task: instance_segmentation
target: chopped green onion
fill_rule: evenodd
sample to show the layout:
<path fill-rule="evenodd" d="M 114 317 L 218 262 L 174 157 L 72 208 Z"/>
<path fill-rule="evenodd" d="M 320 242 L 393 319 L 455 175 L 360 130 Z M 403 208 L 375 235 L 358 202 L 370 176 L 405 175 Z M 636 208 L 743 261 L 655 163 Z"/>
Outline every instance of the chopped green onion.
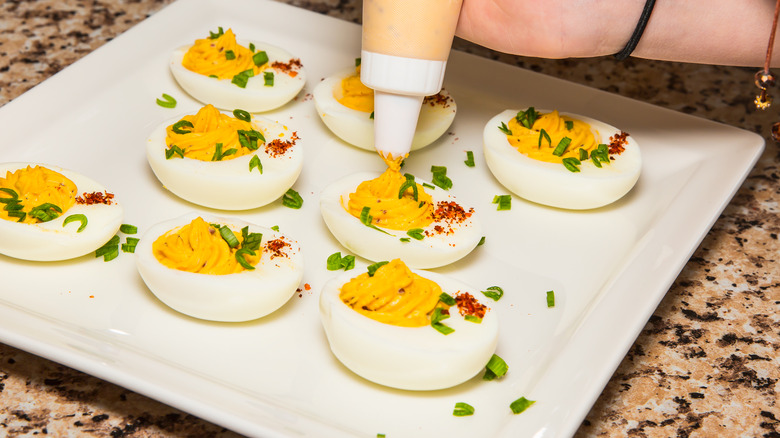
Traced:
<path fill-rule="evenodd" d="M 121 248 L 123 252 L 128 253 L 134 253 L 138 242 L 140 241 L 140 239 L 131 237 L 127 237 L 126 239 L 126 243 L 122 244 Z"/>
<path fill-rule="evenodd" d="M 431 326 L 442 334 L 447 335 L 455 331 L 454 329 L 439 322 L 446 319 L 450 316 L 448 313 L 443 313 L 443 309 L 440 307 L 436 307 L 431 317 Z"/>
<path fill-rule="evenodd" d="M 248 46 L 249 50 L 253 53 L 255 52 L 256 48 L 254 44 L 250 42 Z"/>
<path fill-rule="evenodd" d="M 456 301 L 452 296 L 445 292 L 442 292 L 439 297 L 439 300 L 444 303 L 450 306 L 456 305 Z"/>
<path fill-rule="evenodd" d="M 464 318 L 464 320 L 478 324 L 482 322 L 482 318 L 480 318 L 474 315 L 465 315 Z"/>
<path fill-rule="evenodd" d="M 497 128 L 506 135 L 509 136 L 513 135 L 512 132 L 504 122 L 501 122 L 501 125 Z"/>
<path fill-rule="evenodd" d="M 572 140 L 568 137 L 563 137 L 558 144 L 552 153 L 553 155 L 557 156 L 561 156 L 563 155 L 570 144 Z"/>
<path fill-rule="evenodd" d="M 507 210 L 511 210 L 511 195 L 495 195 L 493 199 L 492 203 L 497 204 L 497 211 Z"/>
<path fill-rule="evenodd" d="M 126 237 L 126 244 L 135 246 L 141 240 L 138 238 L 130 237 Z"/>
<path fill-rule="evenodd" d="M 567 157 L 562 160 L 562 164 L 566 167 L 566 169 L 572 172 L 581 172 L 578 166 L 582 163 L 576 158 L 572 157 Z"/>
<path fill-rule="evenodd" d="M 234 60 L 236 57 L 235 53 L 231 50 L 226 50 L 225 52 L 225 56 L 227 60 Z"/>
<path fill-rule="evenodd" d="M 572 130 L 573 128 L 573 121 L 568 120 L 564 122 L 565 128 L 568 130 Z"/>
<path fill-rule="evenodd" d="M 516 400 L 510 404 L 510 408 L 515 415 L 521 413 L 535 403 L 535 401 L 529 400 L 524 397 L 520 397 L 520 398 Z"/>
<path fill-rule="evenodd" d="M 486 239 L 486 236 L 482 236 L 480 240 L 477 245 L 478 246 L 480 246 L 484 244 Z"/>
<path fill-rule="evenodd" d="M 502 377 L 506 374 L 508 370 L 508 366 L 502 358 L 495 354 L 494 353 L 486 365 L 486 370 L 483 376 L 483 380 L 493 380 Z"/>
<path fill-rule="evenodd" d="M 262 241 L 263 234 L 259 233 L 249 232 L 249 226 L 244 226 L 241 231 L 242 235 L 242 243 L 240 247 L 245 248 L 252 250 L 256 250 L 260 248 Z"/>
<path fill-rule="evenodd" d="M 475 410 L 472 406 L 466 403 L 462 402 L 456 402 L 453 413 L 454 416 L 469 416 L 474 414 Z"/>
<path fill-rule="evenodd" d="M 233 112 L 234 117 L 240 120 L 247 122 L 251 122 L 251 114 L 248 112 L 244 110 L 240 109 L 234 109 Z"/>
<path fill-rule="evenodd" d="M 104 262 L 106 262 L 110 261 L 114 259 L 118 256 L 119 252 L 119 246 L 117 245 L 118 246 L 111 247 L 107 252 L 103 254 Z"/>
<path fill-rule="evenodd" d="M 424 182 L 422 184 L 423 187 L 431 189 L 435 189 L 435 186 Z"/>
<path fill-rule="evenodd" d="M 537 111 L 535 111 L 534 107 L 529 107 L 526 111 L 522 111 L 518 112 L 515 118 L 521 124 L 528 129 L 532 129 L 533 125 L 540 115 Z"/>
<path fill-rule="evenodd" d="M 175 108 L 175 107 L 177 103 L 176 99 L 169 95 L 165 93 L 162 93 L 162 99 L 158 98 L 156 100 L 157 105 L 158 105 L 165 108 Z"/>
<path fill-rule="evenodd" d="M 359 67 L 361 64 L 362 59 L 360 57 L 356 57 L 358 58 L 355 58 L 355 67 Z"/>
<path fill-rule="evenodd" d="M 588 159 L 589 155 L 587 150 L 582 148 L 580 148 L 579 151 L 579 157 L 580 161 L 583 161 Z"/>
<path fill-rule="evenodd" d="M 184 158 L 184 151 L 176 145 L 173 145 L 165 151 L 166 159 L 171 159 L 174 155 L 178 155 L 181 157 L 179 158 Z"/>
<path fill-rule="evenodd" d="M 410 242 L 411 239 L 407 237 L 403 237 L 399 239 L 401 242 L 406 243 Z"/>
<path fill-rule="evenodd" d="M 471 167 L 475 167 L 474 156 L 473 151 L 466 151 L 467 158 L 464 162 L 466 166 Z"/>
<path fill-rule="evenodd" d="M 303 204 L 303 199 L 298 192 L 292 189 L 288 189 L 288 191 L 283 195 L 282 202 L 283 206 L 295 209 L 300 209 Z"/>
<path fill-rule="evenodd" d="M 60 213 L 62 213 L 62 209 L 58 206 L 51 203 L 44 203 L 40 205 L 32 208 L 28 214 L 42 222 L 47 222 L 59 217 Z"/>
<path fill-rule="evenodd" d="M 264 51 L 260 51 L 253 55 L 253 63 L 258 67 L 263 65 L 268 62 L 269 59 L 267 53 Z"/>
<path fill-rule="evenodd" d="M 4 192 L 9 194 L 10 198 L 0 198 L 0 203 L 7 203 L 11 201 L 19 199 L 18 198 L 18 193 L 12 189 L 8 188 L 0 188 L 0 191 Z"/>
<path fill-rule="evenodd" d="M 267 86 L 273 86 L 274 84 L 274 74 L 273 72 L 265 71 L 264 74 L 264 85 Z"/>
<path fill-rule="evenodd" d="M 183 134 L 192 133 L 190 132 L 192 131 L 188 130 L 180 129 L 183 127 L 194 128 L 193 124 L 189 121 L 184 119 L 175 123 L 172 127 L 173 132 L 177 134 Z"/>
<path fill-rule="evenodd" d="M 207 77 L 211 78 L 215 78 L 217 79 L 219 78 L 218 76 L 214 74 L 211 74 Z"/>
<path fill-rule="evenodd" d="M 254 72 L 252 69 L 248 69 L 237 74 L 233 76 L 231 82 L 240 88 L 246 88 L 249 78 L 254 77 Z"/>
<path fill-rule="evenodd" d="M 485 296 L 496 301 L 500 300 L 504 293 L 503 289 L 501 287 L 497 286 L 490 286 L 492 287 L 488 287 L 486 291 L 481 291 Z"/>
<path fill-rule="evenodd" d="M 381 267 L 389 263 L 388 261 L 380 261 L 368 266 L 367 270 L 369 277 L 373 277 L 377 270 Z"/>
<path fill-rule="evenodd" d="M 77 230 L 78 234 L 86 228 L 88 222 L 87 217 L 83 214 L 74 214 L 66 217 L 63 222 L 62 226 L 64 227 L 68 224 L 72 222 L 79 221 L 80 225 Z"/>
<path fill-rule="evenodd" d="M 262 133 L 253 129 L 251 130 L 237 130 L 238 138 L 240 145 L 250 150 L 257 150 L 259 147 L 257 142 L 265 142 L 265 139 Z"/>
<path fill-rule="evenodd" d="M 235 257 L 237 261 L 244 269 L 249 270 L 253 270 L 256 268 L 249 263 L 244 256 L 246 254 L 253 256 L 257 253 L 254 251 L 247 248 L 240 248 L 235 252 Z M 224 229 L 228 227 L 224 227 L 219 230 Z"/>
<path fill-rule="evenodd" d="M 598 168 L 602 168 L 602 166 L 598 156 L 591 154 L 591 160 L 596 167 Z"/>
<path fill-rule="evenodd" d="M 446 176 L 447 168 L 444 166 L 437 166 L 433 165 L 435 166 L 431 166 L 431 171 L 433 175 L 432 181 L 434 185 L 438 186 L 446 190 L 450 189 L 453 185 L 452 180 Z"/>
<path fill-rule="evenodd" d="M 105 262 L 115 259 L 118 256 L 120 239 L 118 235 L 115 235 L 107 242 L 102 246 L 95 251 L 95 257 L 103 256 Z"/>
<path fill-rule="evenodd" d="M 277 225 L 273 226 L 270 228 L 275 231 L 279 231 L 279 226 Z"/>
<path fill-rule="evenodd" d="M 238 151 L 234 148 L 231 148 L 224 152 L 223 154 L 222 149 L 223 144 L 218 142 L 215 146 L 215 151 L 211 159 L 211 161 L 221 161 L 223 157 L 235 154 Z"/>
<path fill-rule="evenodd" d="M 129 235 L 135 234 L 139 231 L 138 230 L 136 226 L 128 224 L 122 224 L 118 230 L 124 234 L 131 234 Z"/>
<path fill-rule="evenodd" d="M 541 148 L 543 138 L 547 140 L 548 144 L 548 146 L 551 146 L 551 139 L 548 133 L 542 128 L 540 131 L 540 133 L 538 141 L 538 149 Z"/>
<path fill-rule="evenodd" d="M 235 248 L 239 246 L 239 242 L 232 230 L 226 226 L 222 226 L 219 228 L 219 232 L 222 238 L 223 238 L 230 248 Z"/>
<path fill-rule="evenodd" d="M 411 188 L 413 193 L 412 192 L 412 196 L 415 201 L 418 201 L 418 190 L 417 185 L 413 176 L 410 180 L 408 177 L 401 186 L 398 193 L 398 199 L 402 199 L 408 189 Z"/>
<path fill-rule="evenodd" d="M 216 39 L 223 35 L 224 33 L 222 26 L 218 27 L 218 32 L 216 33 L 210 31 L 210 39 Z"/>
<path fill-rule="evenodd" d="M 258 156 L 256 155 L 255 154 L 249 162 L 249 171 L 251 172 L 254 168 L 258 168 L 258 169 L 261 175 L 263 172 L 263 167 L 261 162 Z"/>
<path fill-rule="evenodd" d="M 372 111 L 369 116 L 369 119 L 373 120 L 374 118 L 374 111 Z"/>
<path fill-rule="evenodd" d="M 555 306 L 555 297 L 554 292 L 555 291 L 551 290 L 546 292 L 546 297 L 547 307 L 550 308 Z"/>
<path fill-rule="evenodd" d="M 424 238 L 424 233 L 423 235 L 424 230 L 419 228 L 414 228 L 407 231 L 407 235 L 412 238 L 416 240 L 423 240 Z"/>
<path fill-rule="evenodd" d="M 355 256 L 349 255 L 342 257 L 340 252 L 336 252 L 328 257 L 327 262 L 327 269 L 332 271 L 335 270 L 343 269 L 346 271 L 354 268 L 355 264 Z"/>
<path fill-rule="evenodd" d="M 21 211 L 9 211 L 8 214 L 9 217 L 16 217 L 20 218 L 16 221 L 18 222 L 22 222 L 26 217 L 26 213 Z"/>
<path fill-rule="evenodd" d="M 361 211 L 360 220 L 363 224 L 371 228 L 389 235 L 389 233 L 379 228 L 373 224 L 373 216 L 370 215 L 370 207 L 364 206 Z"/>

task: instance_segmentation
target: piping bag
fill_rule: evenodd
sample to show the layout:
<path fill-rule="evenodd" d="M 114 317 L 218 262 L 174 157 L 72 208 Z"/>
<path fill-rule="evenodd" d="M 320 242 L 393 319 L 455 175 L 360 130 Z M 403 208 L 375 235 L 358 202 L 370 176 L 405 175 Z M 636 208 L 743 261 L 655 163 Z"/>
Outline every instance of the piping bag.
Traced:
<path fill-rule="evenodd" d="M 438 93 L 442 88 L 445 70 L 463 0 L 364 0 L 363 14 L 361 64 L 361 82 L 374 90 L 374 130 L 375 148 L 386 161 L 399 161 L 406 157 L 410 151 L 424 97 Z"/>

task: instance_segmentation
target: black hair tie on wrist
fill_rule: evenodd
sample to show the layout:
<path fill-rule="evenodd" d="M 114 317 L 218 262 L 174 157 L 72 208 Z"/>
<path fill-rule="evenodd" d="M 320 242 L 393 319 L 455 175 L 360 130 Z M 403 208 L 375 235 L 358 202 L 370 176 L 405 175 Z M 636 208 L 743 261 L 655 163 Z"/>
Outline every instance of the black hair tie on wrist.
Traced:
<path fill-rule="evenodd" d="M 618 60 L 623 60 L 629 57 L 636 47 L 643 33 L 648 22 L 656 0 L 647 0 L 641 15 L 634 31 L 623 50 L 615 54 L 614 57 Z"/>

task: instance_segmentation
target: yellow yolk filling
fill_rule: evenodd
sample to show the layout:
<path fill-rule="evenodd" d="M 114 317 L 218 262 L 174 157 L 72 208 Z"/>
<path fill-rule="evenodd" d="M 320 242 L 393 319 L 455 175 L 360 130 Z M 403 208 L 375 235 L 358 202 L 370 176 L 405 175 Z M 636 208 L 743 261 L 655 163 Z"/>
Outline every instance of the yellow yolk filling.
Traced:
<path fill-rule="evenodd" d="M 376 321 L 397 326 L 408 327 L 422 327 L 430 324 L 430 316 L 439 301 L 442 290 L 438 284 L 411 272 L 407 266 L 400 260 L 396 259 L 377 269 L 371 278 L 368 273 L 364 273 L 352 279 L 341 288 L 339 297 L 346 304 L 356 311 Z"/>
<path fill-rule="evenodd" d="M 507 136 L 509 142 L 520 152 L 531 158 L 542 161 L 556 163 L 561 163 L 564 158 L 571 157 L 579 159 L 580 155 L 579 148 L 585 149 L 589 153 L 598 147 L 598 142 L 591 130 L 590 125 L 582 121 L 565 116 L 561 116 L 557 110 L 550 113 L 544 114 L 537 118 L 530 129 L 522 125 L 516 118 L 512 118 L 507 125 L 512 134 Z M 553 155 L 553 152 L 564 137 L 568 137 L 572 141 L 561 156 Z M 541 133 L 542 128 L 550 138 L 549 142 Z M 573 128 L 568 129 L 566 125 L 567 120 Z"/>
<path fill-rule="evenodd" d="M 343 79 L 338 87 L 334 91 L 334 97 L 338 102 L 347 107 L 354 110 L 369 113 L 374 112 L 374 93 L 372 89 L 364 85 L 360 79 L 361 66 L 357 66 L 355 74 L 349 76 Z"/>
<path fill-rule="evenodd" d="M 361 183 L 354 192 L 349 194 L 349 199 L 346 210 L 356 218 L 360 218 L 364 207 L 370 207 L 369 213 L 372 217 L 371 224 L 381 227 L 396 230 L 409 230 L 415 228 L 424 228 L 433 222 L 431 213 L 433 208 L 431 196 L 425 192 L 423 186 L 415 183 L 418 195 L 416 201 L 413 196 L 413 189 L 410 187 L 405 190 L 402 197 L 398 196 L 402 186 L 406 181 L 406 177 L 401 174 L 397 166 L 391 166 L 378 177 Z"/>
<path fill-rule="evenodd" d="M 209 38 L 196 40 L 192 47 L 186 53 L 182 61 L 182 65 L 189 70 L 207 76 L 216 76 L 220 79 L 231 79 L 238 74 L 251 69 L 256 76 L 267 67 L 268 63 L 259 67 L 254 64 L 253 57 L 254 53 L 250 49 L 237 44 L 233 30 L 229 29 L 216 39 Z M 226 54 L 229 50 L 233 52 L 234 58 L 229 60 Z"/>
<path fill-rule="evenodd" d="M 251 123 L 224 114 L 212 105 L 208 104 L 200 109 L 197 114 L 184 116 L 181 120 L 185 120 L 191 123 L 193 127 L 185 126 L 179 127 L 181 131 L 190 131 L 182 135 L 174 132 L 173 125 L 166 127 L 166 145 L 170 148 L 175 145 L 181 149 L 185 157 L 205 161 L 216 161 L 215 156 L 217 144 L 221 142 L 221 160 L 228 160 L 254 152 L 240 144 L 238 130 L 250 131 L 254 129 Z M 230 153 L 231 148 L 234 152 Z"/>
<path fill-rule="evenodd" d="M 19 203 L 6 202 L 0 203 L 0 218 L 16 222 L 21 218 L 10 216 L 11 210 L 8 204 L 21 204 L 23 209 L 15 211 L 25 212 L 25 216 L 21 223 L 37 223 L 42 221 L 29 214 L 32 209 L 47 203 L 55 205 L 63 211 L 55 213 L 60 216 L 75 204 L 75 198 L 77 194 L 77 187 L 71 180 L 56 171 L 40 166 L 28 166 L 23 169 L 19 169 L 13 172 L 7 170 L 5 178 L 0 177 L 0 188 L 13 190 L 18 196 Z M 11 194 L 6 191 L 0 191 L 0 200 L 4 201 L 13 198 Z"/>
<path fill-rule="evenodd" d="M 212 227 L 199 216 L 189 224 L 180 228 L 171 230 L 155 240 L 152 247 L 154 256 L 160 263 L 169 268 L 195 273 L 217 275 L 224 275 L 238 273 L 246 270 L 238 262 L 235 254 L 239 248 L 231 248 L 223 238 L 218 230 Z M 254 266 L 260 259 L 262 248 L 255 251 L 255 256 L 243 255 L 249 265 Z M 233 232 L 240 243 L 241 235 Z"/>

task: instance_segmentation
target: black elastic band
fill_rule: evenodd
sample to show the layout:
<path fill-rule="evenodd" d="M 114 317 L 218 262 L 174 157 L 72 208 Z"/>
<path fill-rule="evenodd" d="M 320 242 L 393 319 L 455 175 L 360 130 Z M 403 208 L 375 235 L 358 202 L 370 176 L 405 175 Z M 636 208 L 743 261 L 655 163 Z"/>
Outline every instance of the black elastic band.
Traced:
<path fill-rule="evenodd" d="M 636 47 L 643 33 L 648 22 L 656 0 L 647 0 L 636 27 L 632 35 L 623 50 L 615 54 L 614 57 L 618 60 L 623 60 L 629 57 Z"/>

